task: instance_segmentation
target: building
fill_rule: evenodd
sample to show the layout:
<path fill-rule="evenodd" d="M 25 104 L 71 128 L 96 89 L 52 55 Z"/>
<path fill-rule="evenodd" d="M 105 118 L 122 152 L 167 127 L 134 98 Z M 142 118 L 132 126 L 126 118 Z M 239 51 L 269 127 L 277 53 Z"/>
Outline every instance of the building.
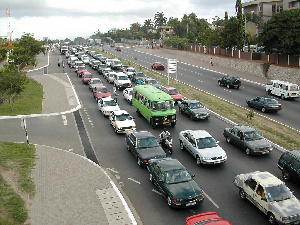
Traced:
<path fill-rule="evenodd" d="M 169 35 L 173 34 L 173 28 L 170 26 L 166 26 L 166 25 L 164 26 L 160 26 L 157 28 L 157 32 L 158 31 L 160 35 L 160 39 L 162 39 L 162 40 L 169 36 Z"/>

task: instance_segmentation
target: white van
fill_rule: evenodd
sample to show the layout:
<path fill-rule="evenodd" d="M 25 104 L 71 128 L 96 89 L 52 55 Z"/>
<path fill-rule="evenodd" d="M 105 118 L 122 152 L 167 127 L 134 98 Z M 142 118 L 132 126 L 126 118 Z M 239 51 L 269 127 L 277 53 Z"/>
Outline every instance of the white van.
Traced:
<path fill-rule="evenodd" d="M 288 82 L 276 80 L 271 80 L 266 86 L 266 90 L 268 93 L 269 94 L 275 95 L 281 97 L 281 99 L 288 99 L 299 98 L 299 87 L 297 84 L 293 84 Z"/>

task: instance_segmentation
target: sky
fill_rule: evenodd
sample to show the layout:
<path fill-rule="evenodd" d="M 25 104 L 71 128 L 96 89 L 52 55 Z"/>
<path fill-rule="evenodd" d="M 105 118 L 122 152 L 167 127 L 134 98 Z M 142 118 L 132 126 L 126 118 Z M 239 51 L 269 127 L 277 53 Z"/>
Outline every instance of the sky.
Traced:
<path fill-rule="evenodd" d="M 227 10 L 229 16 L 235 16 L 235 8 L 236 0 L 0 0 L 0 36 L 6 36 L 10 29 L 13 38 L 19 38 L 25 33 L 29 33 L 33 34 L 35 39 L 40 40 L 47 38 L 53 40 L 57 39 L 62 40 L 66 38 L 73 40 L 77 37 L 88 38 L 99 30 L 102 34 L 114 28 L 119 29 L 129 29 L 131 24 L 138 22 L 143 25 L 145 20 L 150 19 L 153 21 L 154 17 L 157 12 L 162 12 L 167 19 L 171 17 L 180 19 L 186 14 L 195 13 L 199 19 L 203 18 L 211 22 L 213 17 L 217 16 L 223 19 Z M 7 16 L 7 10 L 8 6 L 10 10 L 10 17 Z"/>

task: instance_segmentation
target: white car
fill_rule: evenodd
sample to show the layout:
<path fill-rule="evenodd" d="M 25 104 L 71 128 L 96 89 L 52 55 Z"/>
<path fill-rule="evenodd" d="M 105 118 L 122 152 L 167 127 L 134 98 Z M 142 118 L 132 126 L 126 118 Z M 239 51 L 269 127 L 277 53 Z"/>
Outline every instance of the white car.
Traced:
<path fill-rule="evenodd" d="M 244 174 L 237 175 L 234 180 L 235 186 L 239 188 L 239 195 L 243 200 L 247 199 L 257 207 L 264 213 L 268 216 L 268 219 L 271 224 L 300 224 L 300 202 L 283 182 L 272 174 L 268 172 L 263 172 L 257 171 Z"/>
<path fill-rule="evenodd" d="M 82 56 L 82 62 L 83 60 L 84 64 L 88 64 L 90 59 L 89 58 L 88 56 L 84 56 L 83 58 Z"/>
<path fill-rule="evenodd" d="M 99 109 L 102 113 L 105 116 L 109 116 L 109 114 L 113 111 L 115 111 L 120 110 L 119 106 L 115 100 L 113 98 L 109 97 L 104 97 L 106 98 L 100 98 L 98 101 L 98 105 Z"/>
<path fill-rule="evenodd" d="M 117 90 L 128 88 L 132 87 L 132 86 L 131 82 L 126 74 L 122 72 L 119 72 L 115 74 L 114 77 L 113 83 Z"/>
<path fill-rule="evenodd" d="M 127 88 L 123 90 L 123 95 L 126 101 L 131 105 L 132 103 L 132 98 L 133 88 Z"/>
<path fill-rule="evenodd" d="M 197 165 L 208 164 L 216 164 L 225 163 L 227 159 L 227 156 L 225 152 L 218 144 L 218 143 L 207 131 L 203 130 L 184 130 L 179 133 L 179 137 L 180 147 L 181 150 L 186 150 L 192 154 L 196 159 L 196 161 Z"/>
<path fill-rule="evenodd" d="M 98 78 L 93 78 L 88 81 L 88 82 L 90 90 L 94 90 L 92 89 L 99 86 L 104 86 L 103 82 Z"/>
<path fill-rule="evenodd" d="M 114 77 L 116 74 L 116 72 L 108 72 L 106 78 L 108 82 L 108 83 L 112 84 L 114 81 Z"/>
<path fill-rule="evenodd" d="M 136 125 L 133 118 L 131 116 L 127 111 L 123 110 L 117 110 L 119 111 L 115 111 L 111 112 L 109 116 L 110 122 L 114 129 L 116 133 L 124 133 L 134 131 L 136 130 Z"/>

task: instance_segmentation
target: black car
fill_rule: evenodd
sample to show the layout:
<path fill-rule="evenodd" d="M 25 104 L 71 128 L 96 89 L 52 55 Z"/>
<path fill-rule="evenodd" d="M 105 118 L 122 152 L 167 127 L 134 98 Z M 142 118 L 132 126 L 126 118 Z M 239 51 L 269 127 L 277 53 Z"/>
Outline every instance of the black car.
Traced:
<path fill-rule="evenodd" d="M 138 80 L 146 76 L 141 72 L 137 72 L 131 76 L 131 81 L 135 83 L 137 83 Z"/>
<path fill-rule="evenodd" d="M 282 172 L 283 177 L 286 181 L 287 180 L 293 179 L 299 182 L 300 180 L 300 150 L 295 150 L 291 151 L 288 151 L 283 153 L 280 158 L 278 162 L 278 167 Z"/>
<path fill-rule="evenodd" d="M 260 110 L 263 112 L 277 112 L 282 109 L 281 103 L 280 105 L 277 100 L 268 96 L 260 96 L 253 99 L 248 100 L 245 102 L 249 105 L 248 106 L 259 109 Z"/>
<path fill-rule="evenodd" d="M 255 129 L 249 126 L 245 125 L 238 125 L 231 128 L 225 128 L 223 134 L 225 138 L 228 143 L 232 143 L 236 145 L 245 151 L 247 155 L 258 155 L 267 154 L 273 150 L 273 148 L 267 140 Z"/>
<path fill-rule="evenodd" d="M 180 113 L 188 115 L 192 121 L 193 120 L 207 119 L 210 117 L 210 113 L 202 104 L 202 103 L 196 100 L 192 99 L 185 99 L 180 102 L 178 102 L 179 111 Z"/>
<path fill-rule="evenodd" d="M 190 174 L 186 169 L 177 159 L 167 158 L 161 159 L 155 159 L 149 160 L 149 163 L 147 167 L 150 174 L 150 181 L 155 184 L 161 193 L 167 200 L 167 204 L 171 207 L 177 208 L 182 207 L 189 207 L 196 206 L 203 202 L 204 198 L 204 194 L 203 192 Z"/>
<path fill-rule="evenodd" d="M 221 86 L 225 86 L 229 89 L 230 88 L 235 88 L 239 89 L 241 85 L 241 82 L 239 77 L 233 76 L 225 76 L 219 79 L 218 80 L 218 84 Z"/>
<path fill-rule="evenodd" d="M 137 158 L 137 162 L 140 167 L 145 166 L 147 165 L 149 160 L 152 159 L 158 158 L 162 158 L 166 157 L 166 153 L 165 152 L 160 146 L 154 135 L 151 132 L 147 131 L 133 131 L 126 134 L 125 138 L 127 146 L 127 150 L 133 153 L 133 155 Z"/>

